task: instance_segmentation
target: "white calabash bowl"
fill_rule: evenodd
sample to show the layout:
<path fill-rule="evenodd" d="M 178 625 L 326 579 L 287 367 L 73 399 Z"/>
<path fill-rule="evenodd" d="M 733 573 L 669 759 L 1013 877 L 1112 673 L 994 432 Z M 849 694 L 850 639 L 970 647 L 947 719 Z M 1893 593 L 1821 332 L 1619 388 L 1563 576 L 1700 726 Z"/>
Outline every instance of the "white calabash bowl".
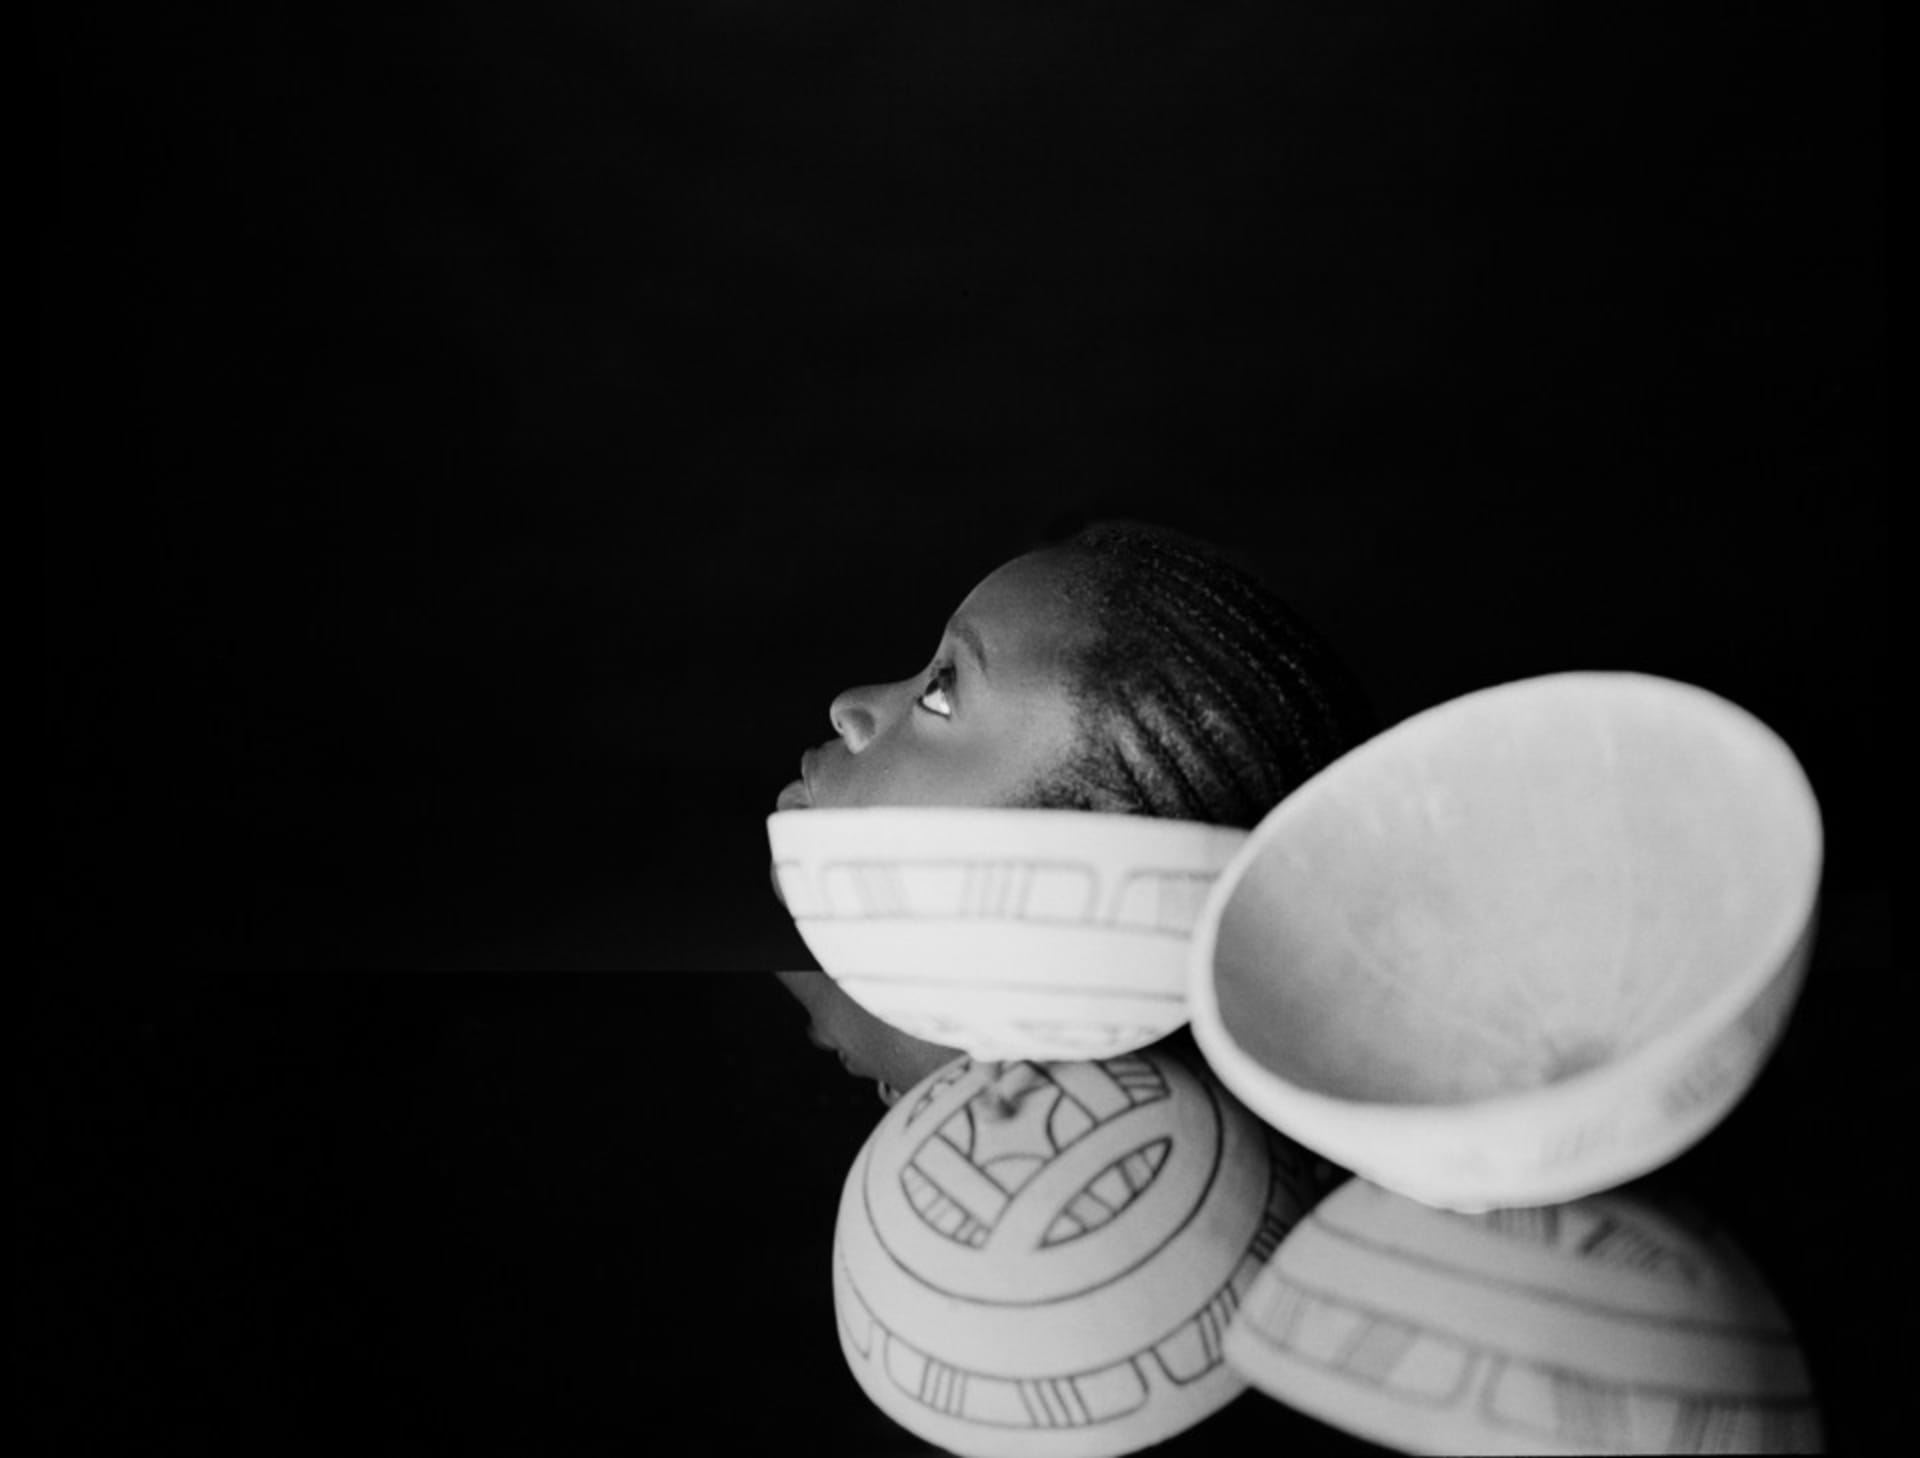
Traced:
<path fill-rule="evenodd" d="M 798 931 L 821 966 L 858 1003 L 901 1030 L 989 1061 L 1100 1058 L 1151 1044 L 1187 1023 L 1188 945 L 1197 916 L 1214 882 L 1247 840 L 1246 831 L 1185 822 L 1069 811 L 941 808 L 869 808 L 778 811 L 767 820 L 776 878 Z"/>
<path fill-rule="evenodd" d="M 859 1154 L 844 1187 L 832 1257 L 835 1302 L 843 1353 L 866 1396 L 904 1428 L 945 1450 L 978 1458 L 1104 1458 L 1154 1444 L 1204 1419 L 1246 1389 L 1221 1353 L 1226 1324 L 1282 1238 L 1326 1187 L 1322 1165 L 1260 1124 L 1211 1078 L 1160 1049 L 1093 1062 L 988 1066 L 961 1059 L 912 1089 L 892 1108 Z M 992 1087 L 1013 1109 L 997 1116 L 981 1096 Z"/>
<path fill-rule="evenodd" d="M 1697 687 L 1644 675 L 1577 673 L 1528 680 L 1472 694 L 1405 721 L 1334 763 L 1273 810 L 1214 889 L 1194 938 L 1191 990 L 1195 1037 L 1221 1079 L 1272 1125 L 1376 1183 L 1433 1205 L 1468 1210 L 1562 1202 L 1625 1182 L 1673 1158 L 1721 1120 L 1751 1084 L 1787 1021 L 1811 953 L 1823 841 L 1817 802 L 1802 769 L 1782 740 L 1746 711 Z"/>
<path fill-rule="evenodd" d="M 1332 1194 L 1292 1231 L 1257 1281 L 1227 1337 L 1227 1360 L 1264 1393 L 1347 1431 L 1405 1451 L 1449 1454 L 1820 1452 L 1822 1428 L 1805 1361 L 1786 1317 L 1755 1268 L 1726 1237 L 1639 1196 L 1613 1192 L 1569 1204 L 1471 1215 L 1435 1210 L 1356 1179 Z"/>

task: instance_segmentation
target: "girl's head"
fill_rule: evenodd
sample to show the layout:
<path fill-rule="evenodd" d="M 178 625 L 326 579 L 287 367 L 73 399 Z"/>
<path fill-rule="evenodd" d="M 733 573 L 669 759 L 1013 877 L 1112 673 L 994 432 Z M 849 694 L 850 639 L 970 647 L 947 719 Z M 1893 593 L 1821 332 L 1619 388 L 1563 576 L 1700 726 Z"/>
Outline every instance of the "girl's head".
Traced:
<path fill-rule="evenodd" d="M 1282 797 L 1372 732 L 1371 717 L 1353 680 L 1311 631 L 1260 582 L 1205 545 L 1160 527 L 1115 521 L 1095 524 L 1061 543 L 1014 559 L 983 579 L 950 617 L 930 666 L 911 678 L 850 689 L 833 698 L 829 713 L 837 737 L 802 756 L 802 778 L 780 795 L 780 808 L 912 805 L 1074 809 L 1184 819 L 1251 829 Z M 783 974 L 813 1016 L 816 1040 L 840 1054 L 850 1070 L 903 1089 L 957 1053 L 908 1038 L 866 1014 L 822 974 Z"/>
<path fill-rule="evenodd" d="M 1014 559 L 980 582 L 950 619 L 930 667 L 913 678 L 849 689 L 833 699 L 829 716 L 838 737 L 803 757 L 803 779 L 782 803 L 836 807 L 923 804 L 1081 809 L 1187 819 L 1251 829 L 1285 794 L 1372 731 L 1369 715 L 1352 679 L 1304 624 L 1259 582 L 1198 542 L 1158 527 L 1122 522 L 1092 525 L 1061 544 Z"/>

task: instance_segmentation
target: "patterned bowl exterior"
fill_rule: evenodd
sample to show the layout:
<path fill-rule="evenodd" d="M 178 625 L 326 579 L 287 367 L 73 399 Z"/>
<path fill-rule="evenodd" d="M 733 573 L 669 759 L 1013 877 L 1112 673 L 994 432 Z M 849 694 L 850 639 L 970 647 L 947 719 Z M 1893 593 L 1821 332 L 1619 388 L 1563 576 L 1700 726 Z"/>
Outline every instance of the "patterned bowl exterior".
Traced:
<path fill-rule="evenodd" d="M 950 1452 L 989 1458 L 1101 1458 L 1157 1443 L 1209 1416 L 1246 1387 L 1223 1359 L 1221 1342 L 1241 1299 L 1282 1238 L 1326 1186 L 1326 1167 L 1266 1130 L 1211 1079 L 1167 1053 L 1149 1050 L 1096 1062 L 987 1066 L 962 1058 L 904 1095 L 869 1138 L 845 1183 L 833 1254 L 833 1283 L 843 1352 L 866 1395 L 903 1427 Z"/>
<path fill-rule="evenodd" d="M 1215 881 L 1246 841 L 1246 831 L 1183 822 L 1067 811 L 881 808 L 777 812 L 767 821 L 776 877 L 796 927 L 823 969 L 864 1008 L 905 1032 L 992 1061 L 1097 1059 L 1147 1046 L 1187 1023 L 1188 944 L 1199 913 Z"/>
<path fill-rule="evenodd" d="M 1258 1388 L 1282 1402 L 1371 1441 L 1412 1452 L 1458 1454 L 1820 1452 L 1823 1435 L 1806 1365 L 1785 1315 L 1751 1264 L 1729 1241 L 1640 1197 L 1613 1193 L 1563 1205 L 1469 1215 L 1438 1211 L 1356 1179 L 1332 1194 L 1292 1231 L 1256 1282 L 1226 1340 L 1227 1359 Z"/>

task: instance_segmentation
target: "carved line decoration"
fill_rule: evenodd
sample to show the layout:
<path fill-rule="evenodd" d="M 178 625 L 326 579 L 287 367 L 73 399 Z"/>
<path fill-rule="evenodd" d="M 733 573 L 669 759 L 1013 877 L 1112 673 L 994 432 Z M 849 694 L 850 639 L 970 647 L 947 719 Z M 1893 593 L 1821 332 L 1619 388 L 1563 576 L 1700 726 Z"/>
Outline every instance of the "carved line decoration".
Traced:
<path fill-rule="evenodd" d="M 962 1105 L 924 1138 L 900 1173 L 904 1195 L 926 1224 L 947 1239 L 977 1249 L 984 1247 L 1007 1209 L 1036 1172 L 1116 1116 L 1172 1096 L 1166 1080 L 1148 1059 L 1122 1056 L 1098 1065 L 1016 1063 L 996 1080 L 1000 1095 L 1018 1107 L 1018 1117 L 983 1121 L 972 1102 Z M 1049 1228 L 1043 1247 L 1067 1243 L 1111 1221 L 1154 1183 L 1171 1147 L 1170 1138 L 1153 1136 L 1110 1162 L 1064 1207 Z"/>
<path fill-rule="evenodd" d="M 1563 1306 L 1605 1317 L 1624 1317 L 1640 1325 L 1680 1331 L 1694 1331 L 1792 1347 L 1797 1344 L 1791 1332 L 1782 1328 L 1738 1325 L 1638 1311 L 1629 1311 L 1568 1292 L 1553 1290 L 1524 1280 L 1499 1278 L 1481 1271 L 1466 1272 L 1454 1264 L 1392 1242 L 1382 1240 L 1327 1219 L 1324 1213 L 1315 1216 L 1318 1231 L 1357 1247 L 1450 1276 L 1470 1278 L 1476 1285 L 1508 1289 L 1534 1301 Z M 1562 1245 L 1580 1255 L 1651 1275 L 1658 1270 L 1647 1251 L 1651 1243 L 1644 1234 L 1624 1234 L 1632 1228 L 1625 1223 L 1598 1216 L 1590 1226 L 1567 1223 L 1567 1230 L 1588 1230 L 1580 1246 Z M 1538 1236 L 1550 1228 L 1558 1238 L 1560 1227 L 1539 1226 L 1531 1231 L 1522 1220 L 1489 1227 L 1505 1233 Z M 1680 1255 L 1668 1274 L 1685 1283 L 1690 1279 L 1682 1270 L 1692 1264 Z M 1485 1224 L 1485 1217 L 1447 1212 L 1434 1212 L 1443 1217 Z"/>
<path fill-rule="evenodd" d="M 1020 1191 L 1007 1182 L 1018 1173 L 1028 1177 L 1068 1149 L 1106 1131 L 1121 1117 L 1166 1100 L 1171 1091 L 1151 1060 L 1136 1054 L 1098 1062 L 1008 1063 L 1000 1068 L 991 1085 L 1016 1114 L 990 1124 L 992 1145 L 988 1151 L 963 1153 L 952 1140 L 941 1146 L 924 1139 L 910 1161 L 962 1211 L 971 1212 L 981 1228 L 968 1225 L 964 1236 L 947 1235 L 978 1251 L 991 1242 L 993 1230 Z M 1080 1299 L 1114 1284 L 1151 1260 L 1184 1230 L 1184 1220 L 1124 1269 L 1111 1273 L 1103 1280 L 1051 1299 Z M 1208 1080 L 1199 1085 L 1212 1106 L 1215 1141 L 1201 1188 L 1209 1191 L 1219 1176 L 1223 1156 L 1221 1092 Z M 981 1166 L 986 1157 L 1004 1161 L 1005 1174 L 997 1179 Z M 867 1189 L 867 1219 L 873 1229 L 882 1229 Z M 970 1101 L 959 1110 L 968 1127 L 978 1127 Z M 1058 1092 L 1069 1084 L 1077 1095 L 1063 1104 Z M 1045 1127 L 1057 1115 L 1064 1119 L 1057 1131 Z M 947 1291 L 951 1295 L 978 1302 L 979 1296 Z M 944 1290 L 921 1274 L 918 1278 L 935 1290 Z M 1051 1141 L 1064 1135 L 1068 1143 L 1055 1146 Z M 958 1121 L 952 1117 L 940 1126 L 942 1130 Z"/>
<path fill-rule="evenodd" d="M 1183 938 L 1190 935 L 1218 872 L 1173 868 L 1135 868 L 1120 876 L 1110 895 L 1103 895 L 1101 869 L 1089 862 L 1023 859 L 970 860 L 952 859 L 834 860 L 820 866 L 817 897 L 793 910 L 798 921 L 875 921 L 967 919 L 1100 927 L 1107 930 Z"/>
<path fill-rule="evenodd" d="M 1612 1383 L 1560 1366 L 1528 1359 L 1457 1335 L 1412 1325 L 1387 1311 L 1273 1271 L 1245 1330 L 1275 1352 L 1364 1388 L 1438 1411 L 1471 1406 L 1488 1426 L 1518 1435 L 1610 1450 L 1652 1450 L 1679 1453 L 1817 1450 L 1822 1430 L 1810 1396 L 1755 1398 L 1744 1394 L 1710 1393 L 1643 1382 Z"/>
<path fill-rule="evenodd" d="M 1155 1372 L 1175 1386 L 1188 1386 L 1209 1376 L 1224 1363 L 1224 1337 L 1242 1300 L 1303 1208 L 1295 1192 L 1299 1173 L 1270 1160 L 1267 1199 L 1256 1235 L 1224 1284 L 1194 1314 L 1139 1353 L 1097 1369 L 1063 1373 L 1043 1378 L 1018 1378 L 959 1368 L 935 1358 L 884 1325 L 859 1293 L 837 1242 L 834 1260 L 850 1301 L 839 1303 L 842 1338 L 863 1361 L 877 1362 L 900 1393 L 934 1413 L 988 1427 L 1018 1429 L 1086 1428 L 1128 1416 L 1150 1401 Z"/>

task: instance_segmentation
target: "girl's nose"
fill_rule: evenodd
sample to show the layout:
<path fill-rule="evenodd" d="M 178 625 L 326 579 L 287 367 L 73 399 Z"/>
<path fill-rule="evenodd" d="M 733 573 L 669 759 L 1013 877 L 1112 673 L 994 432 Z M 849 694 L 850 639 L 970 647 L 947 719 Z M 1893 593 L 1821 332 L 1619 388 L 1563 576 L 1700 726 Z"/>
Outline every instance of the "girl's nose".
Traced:
<path fill-rule="evenodd" d="M 879 726 L 878 701 L 880 689 L 869 686 L 847 690 L 835 697 L 830 706 L 829 714 L 833 728 L 841 737 L 849 751 L 858 754 L 874 738 Z"/>

